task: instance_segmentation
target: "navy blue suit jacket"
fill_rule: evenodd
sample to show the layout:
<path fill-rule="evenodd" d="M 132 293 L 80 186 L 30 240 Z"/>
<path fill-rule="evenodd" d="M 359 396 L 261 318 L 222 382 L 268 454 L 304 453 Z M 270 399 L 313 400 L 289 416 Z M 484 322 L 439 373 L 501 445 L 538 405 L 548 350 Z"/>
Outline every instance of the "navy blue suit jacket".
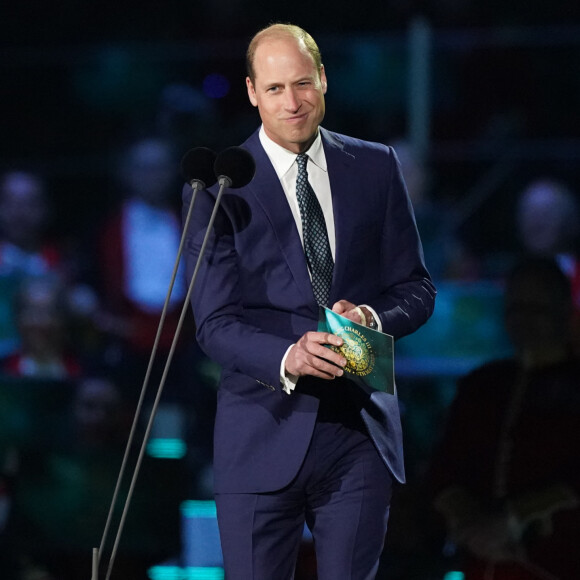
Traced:
<path fill-rule="evenodd" d="M 191 298 L 199 343 L 208 356 L 222 365 L 214 439 L 215 492 L 267 492 L 282 488 L 292 480 L 301 466 L 311 438 L 319 404 L 317 389 L 328 392 L 329 382 L 337 395 L 344 392 L 339 386 L 353 386 L 346 378 L 325 381 L 311 377 L 300 378 L 295 392 L 288 396 L 280 386 L 280 363 L 288 347 L 306 332 L 317 328 L 318 312 L 297 227 L 281 185 L 256 132 L 243 144 L 256 160 L 256 176 L 247 186 L 225 192 Z M 427 320 L 433 311 L 435 291 L 427 272 L 413 214 L 396 156 L 390 147 L 347 137 L 321 129 L 331 186 L 336 236 L 335 266 L 329 305 L 340 299 L 372 306 L 380 317 L 384 331 L 398 338 L 414 331 Z M 404 481 L 401 428 L 397 397 L 376 391 L 370 396 L 357 389 L 356 404 L 377 450 L 396 479 Z M 216 195 L 216 188 L 197 194 L 184 252 L 189 278 L 196 261 Z M 184 187 L 184 216 L 191 200 L 191 187 Z"/>

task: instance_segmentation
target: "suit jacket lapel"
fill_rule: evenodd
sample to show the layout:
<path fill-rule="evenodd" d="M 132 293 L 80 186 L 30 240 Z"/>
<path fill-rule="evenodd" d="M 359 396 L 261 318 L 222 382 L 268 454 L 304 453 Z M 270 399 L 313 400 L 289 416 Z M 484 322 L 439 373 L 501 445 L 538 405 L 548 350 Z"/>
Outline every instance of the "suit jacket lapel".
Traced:
<path fill-rule="evenodd" d="M 356 201 L 356 183 L 353 178 L 352 171 L 353 155 L 344 151 L 343 144 L 335 135 L 321 128 L 322 137 L 329 175 L 333 206 L 336 245 L 335 256 L 335 264 L 330 298 L 331 306 L 334 301 L 344 298 L 344 284 L 342 283 L 352 238 L 351 216 L 360 211 Z"/>
<path fill-rule="evenodd" d="M 257 130 L 244 145 L 252 154 L 260 169 L 248 187 L 258 201 L 272 225 L 273 231 L 277 238 L 281 253 L 285 258 L 299 289 L 307 302 L 315 302 L 305 257 L 296 224 L 279 180 L 271 163 L 260 142 Z M 356 201 L 356 183 L 352 175 L 351 167 L 355 156 L 344 151 L 343 144 L 336 135 L 321 128 L 321 133 L 329 174 L 334 216 L 336 241 L 335 262 L 330 298 L 330 306 L 338 299 L 344 298 L 343 281 L 352 235 L 349 216 L 360 211 Z"/>
<path fill-rule="evenodd" d="M 277 238 L 280 250 L 286 260 L 298 287 L 303 294 L 306 302 L 310 302 L 314 299 L 306 261 L 302 245 L 295 221 L 284 192 L 274 169 L 268 157 L 260 143 L 257 132 L 244 144 L 254 157 L 256 164 L 260 169 L 248 186 L 249 191 L 253 194 L 264 211 L 271 224 L 273 233 Z"/>

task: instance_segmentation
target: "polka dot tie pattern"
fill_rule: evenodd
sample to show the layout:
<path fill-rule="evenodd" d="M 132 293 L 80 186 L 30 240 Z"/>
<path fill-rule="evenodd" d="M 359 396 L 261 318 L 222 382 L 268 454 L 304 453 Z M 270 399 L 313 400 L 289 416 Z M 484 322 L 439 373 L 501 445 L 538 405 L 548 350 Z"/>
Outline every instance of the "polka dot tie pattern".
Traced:
<path fill-rule="evenodd" d="M 296 185 L 296 192 L 302 221 L 304 250 L 311 275 L 313 291 L 318 304 L 322 306 L 328 306 L 328 302 L 334 267 L 324 216 L 319 202 L 309 182 L 306 166 L 308 161 L 308 156 L 300 153 L 297 157 L 298 173 Z"/>

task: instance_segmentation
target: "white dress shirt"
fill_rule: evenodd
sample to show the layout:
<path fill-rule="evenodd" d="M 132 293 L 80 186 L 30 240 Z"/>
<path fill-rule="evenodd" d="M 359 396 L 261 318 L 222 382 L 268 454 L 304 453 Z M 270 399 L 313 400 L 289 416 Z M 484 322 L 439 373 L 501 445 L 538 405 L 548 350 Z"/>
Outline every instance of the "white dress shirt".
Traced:
<path fill-rule="evenodd" d="M 317 197 L 322 209 L 326 224 L 328 237 L 333 259 L 335 258 L 336 241 L 332 198 L 325 154 L 319 131 L 317 136 L 309 149 L 305 152 L 309 159 L 307 166 L 308 179 Z M 302 222 L 296 192 L 296 186 L 298 167 L 296 162 L 297 154 L 282 147 L 270 139 L 266 134 L 262 125 L 259 134 L 260 142 L 273 165 L 284 191 L 294 218 L 301 239 L 303 244 Z M 292 345 L 286 352 L 281 362 L 280 373 L 280 378 L 283 390 L 290 394 L 296 385 L 298 378 L 285 372 L 285 362 Z M 371 311 L 381 330 L 380 321 L 375 311 L 364 304 Z"/>
<path fill-rule="evenodd" d="M 326 160 L 319 132 L 314 142 L 306 152 L 310 160 L 307 165 L 308 179 L 317 197 L 322 209 L 325 220 L 332 255 L 334 260 L 336 246 L 333 209 L 331 192 Z M 302 222 L 296 192 L 296 185 L 298 168 L 296 162 L 297 154 L 290 151 L 273 142 L 266 134 L 262 126 L 259 135 L 261 143 L 274 167 L 285 193 L 303 243 Z"/>

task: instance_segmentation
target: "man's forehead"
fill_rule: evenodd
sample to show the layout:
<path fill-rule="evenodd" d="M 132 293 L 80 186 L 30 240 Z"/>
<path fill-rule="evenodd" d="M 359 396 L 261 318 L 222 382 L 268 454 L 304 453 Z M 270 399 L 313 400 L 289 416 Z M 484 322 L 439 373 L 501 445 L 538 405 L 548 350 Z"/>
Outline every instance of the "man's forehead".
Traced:
<path fill-rule="evenodd" d="M 297 39 L 291 36 L 283 35 L 285 36 L 269 36 L 261 40 L 256 48 L 255 55 L 255 61 L 264 59 L 276 54 L 293 53 L 304 57 L 314 63 L 312 56 L 308 51 L 304 43 L 301 39 Z"/>
<path fill-rule="evenodd" d="M 301 72 L 297 75 L 302 78 L 309 77 L 315 78 L 318 76 L 315 64 L 311 54 L 307 51 L 305 47 L 298 47 L 294 39 L 293 47 L 290 43 L 283 44 L 275 42 L 264 43 L 258 47 L 254 61 L 254 70 L 256 78 L 260 77 L 260 81 L 264 81 L 269 82 L 277 79 L 271 78 L 266 81 L 265 76 L 271 77 L 286 76 L 287 71 L 283 68 L 285 60 L 293 65 L 300 63 Z M 258 50 L 262 47 L 262 51 Z"/>

